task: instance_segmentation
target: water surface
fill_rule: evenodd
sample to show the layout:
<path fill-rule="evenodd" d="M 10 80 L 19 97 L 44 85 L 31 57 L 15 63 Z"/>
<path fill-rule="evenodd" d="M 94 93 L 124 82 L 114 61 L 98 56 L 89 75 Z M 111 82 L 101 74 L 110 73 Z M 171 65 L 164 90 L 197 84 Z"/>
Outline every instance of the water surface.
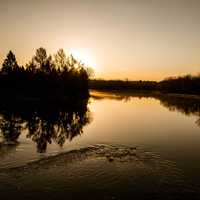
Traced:
<path fill-rule="evenodd" d="M 199 195 L 200 177 L 199 178 L 200 161 L 199 157 L 200 147 L 200 98 L 177 95 L 168 95 L 141 93 L 104 92 L 92 91 L 90 99 L 86 101 L 81 102 L 81 106 L 69 106 L 61 109 L 49 107 L 46 109 L 29 110 L 28 115 L 26 110 L 9 109 L 3 108 L 1 114 L 1 128 L 0 167 L 3 171 L 15 167 L 23 174 L 22 186 L 28 184 L 25 180 L 35 179 L 35 186 L 38 180 L 30 175 L 24 177 L 24 170 L 21 166 L 46 157 L 62 153 L 69 152 L 72 156 L 50 161 L 51 168 L 36 163 L 37 167 L 33 167 L 41 170 L 38 174 L 43 174 L 44 178 L 50 185 L 45 187 L 53 187 L 55 179 L 58 187 L 57 192 L 65 185 L 74 184 L 74 187 L 81 186 L 76 181 L 88 182 L 86 190 L 93 185 L 93 192 L 102 189 L 101 195 L 107 199 L 112 199 L 113 195 L 117 197 L 124 196 L 123 190 L 127 195 L 131 191 L 137 191 L 132 189 L 133 186 L 148 193 L 156 189 L 158 183 L 162 186 L 159 195 L 166 189 L 164 185 L 172 185 L 166 188 L 169 190 L 172 197 L 176 196 L 176 192 L 180 189 L 195 192 L 195 195 Z M 58 171 L 54 181 L 49 181 L 49 174 Z M 63 182 L 62 177 L 70 178 L 71 183 Z M 66 173 L 66 168 L 63 168 L 67 161 L 70 175 Z M 119 195 L 116 191 L 119 185 L 123 188 Z M 155 184 L 155 188 L 150 187 L 152 180 Z M 109 189 L 115 191 L 114 194 L 108 192 Z M 76 149 L 75 153 L 70 151 Z M 77 162 L 73 164 L 74 158 Z M 15 182 L 12 178 L 11 182 Z M 98 179 L 98 183 L 94 184 Z"/>

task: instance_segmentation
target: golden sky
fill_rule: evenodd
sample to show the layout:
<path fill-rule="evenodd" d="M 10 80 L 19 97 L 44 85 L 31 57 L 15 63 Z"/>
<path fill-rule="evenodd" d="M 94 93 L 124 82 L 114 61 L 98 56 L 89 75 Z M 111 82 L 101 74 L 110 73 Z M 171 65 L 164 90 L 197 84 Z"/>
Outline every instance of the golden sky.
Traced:
<path fill-rule="evenodd" d="M 14 51 L 20 64 L 26 63 L 32 56 L 36 48 L 41 47 L 45 47 L 49 53 L 55 53 L 59 48 L 63 48 L 68 53 L 72 53 L 83 60 L 86 64 L 94 67 L 95 73 L 97 78 L 122 79 L 128 78 L 133 80 L 138 79 L 142 79 L 159 80 L 172 75 L 180 75 L 190 73 L 194 74 L 200 72 L 200 0 L 0 0 L 0 62 L 10 49 Z"/>

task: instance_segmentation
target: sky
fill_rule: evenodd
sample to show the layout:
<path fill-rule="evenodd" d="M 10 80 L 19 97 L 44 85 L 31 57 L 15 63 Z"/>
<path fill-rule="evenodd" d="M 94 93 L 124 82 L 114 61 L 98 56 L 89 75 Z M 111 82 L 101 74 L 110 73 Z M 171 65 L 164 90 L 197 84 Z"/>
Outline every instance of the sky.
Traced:
<path fill-rule="evenodd" d="M 24 64 L 30 60 L 37 48 L 42 47 L 46 48 L 49 53 L 54 54 L 58 49 L 63 48 L 67 54 L 72 54 L 83 61 L 87 66 L 93 67 L 96 78 L 112 79 L 149 80 L 162 80 L 163 78 L 191 73 L 196 74 L 200 72 L 200 0 L 0 0 L 0 64 L 2 62 L 9 50 L 13 50 L 17 58 L 19 64 Z"/>

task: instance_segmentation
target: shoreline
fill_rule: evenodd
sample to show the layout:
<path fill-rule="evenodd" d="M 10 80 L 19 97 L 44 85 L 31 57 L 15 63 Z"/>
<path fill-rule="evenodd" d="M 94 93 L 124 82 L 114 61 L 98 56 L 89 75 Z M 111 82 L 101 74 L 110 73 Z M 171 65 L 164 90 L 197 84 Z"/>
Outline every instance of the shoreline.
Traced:
<path fill-rule="evenodd" d="M 98 92 L 99 92 L 100 95 L 106 93 L 112 93 L 118 95 L 125 95 L 130 96 L 135 94 L 139 96 L 140 95 L 144 95 L 144 97 L 148 97 L 163 96 L 173 97 L 182 98 L 186 98 L 200 100 L 200 95 L 194 94 L 190 94 L 174 93 L 168 93 L 157 91 L 141 90 L 114 90 L 94 89 L 90 89 L 91 92 L 89 93 Z"/>

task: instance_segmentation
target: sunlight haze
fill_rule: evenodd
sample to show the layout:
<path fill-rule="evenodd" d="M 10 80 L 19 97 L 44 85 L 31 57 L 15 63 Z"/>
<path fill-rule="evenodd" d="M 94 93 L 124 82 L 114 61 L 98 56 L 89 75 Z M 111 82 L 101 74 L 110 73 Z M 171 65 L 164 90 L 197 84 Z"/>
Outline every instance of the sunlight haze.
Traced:
<path fill-rule="evenodd" d="M 200 70 L 200 28 L 199 24 L 200 18 L 200 1 L 196 0 L 107 0 L 4 0 L 0 0 L 0 25 L 1 29 L 0 46 L 0 62 L 2 62 L 9 50 L 13 50 L 19 63 L 23 65 L 30 60 L 37 48 L 42 47 L 46 48 L 49 53 L 54 54 L 58 49 L 63 48 L 67 54 L 71 53 L 87 65 L 94 68 L 96 78 L 115 79 L 123 79 L 160 80 L 169 76 L 188 74 L 197 74 Z"/>

